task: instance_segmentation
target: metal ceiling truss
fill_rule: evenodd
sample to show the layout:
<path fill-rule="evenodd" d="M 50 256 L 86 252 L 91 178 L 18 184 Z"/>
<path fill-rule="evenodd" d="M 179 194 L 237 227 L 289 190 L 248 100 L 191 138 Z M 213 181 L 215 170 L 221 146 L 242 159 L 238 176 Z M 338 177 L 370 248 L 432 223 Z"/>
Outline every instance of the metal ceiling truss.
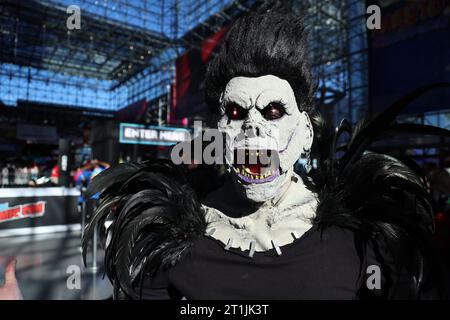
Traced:
<path fill-rule="evenodd" d="M 15 88 L 22 90 L 21 86 L 29 87 L 33 81 L 83 89 L 73 91 L 73 95 L 82 95 L 85 87 L 98 91 L 101 104 L 109 103 L 106 109 L 113 110 L 121 108 L 143 98 L 149 101 L 168 92 L 173 76 L 175 59 L 189 49 L 200 49 L 203 41 L 223 27 L 228 25 L 238 16 L 270 1 L 266 0 L 165 0 L 140 1 L 136 0 L 80 0 L 76 1 L 62 0 L 2 0 L 0 4 L 0 63 L 0 76 L 9 81 L 9 92 Z M 355 53 L 349 43 L 353 41 L 365 42 L 362 25 L 364 0 L 285 0 L 285 4 L 298 14 L 305 14 L 305 21 L 309 34 L 309 57 L 319 88 L 317 96 L 326 105 L 338 103 L 344 96 L 350 101 L 340 112 L 355 118 L 355 112 L 348 109 L 359 108 L 367 104 L 367 87 L 366 49 L 362 43 L 359 53 Z M 67 8 L 73 2 L 82 8 L 81 30 L 68 31 L 66 27 Z M 92 93 L 93 108 L 98 108 L 94 101 L 97 94 Z M 13 64 L 21 68 L 11 68 L 5 64 Z M 90 101 L 84 101 L 84 106 L 90 105 Z M 4 89 L 0 88 L 0 99 Z"/>

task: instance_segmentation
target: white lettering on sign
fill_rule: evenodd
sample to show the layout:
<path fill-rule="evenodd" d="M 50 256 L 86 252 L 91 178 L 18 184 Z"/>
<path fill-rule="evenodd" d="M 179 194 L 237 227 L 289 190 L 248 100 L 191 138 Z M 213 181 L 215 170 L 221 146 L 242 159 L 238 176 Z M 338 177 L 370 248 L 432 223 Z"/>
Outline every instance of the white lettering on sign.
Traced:
<path fill-rule="evenodd" d="M 128 126 L 122 126 L 122 134 L 123 139 L 130 141 L 134 141 L 137 143 L 141 142 L 145 143 L 145 141 L 157 143 L 174 143 L 183 141 L 188 140 L 189 136 L 189 130 L 176 130 L 169 128 L 166 129 L 162 128 L 147 128 Z"/>
<path fill-rule="evenodd" d="M 124 136 L 125 138 L 134 139 L 144 139 L 148 140 L 157 139 L 158 137 L 158 132 L 155 130 L 138 128 L 134 128 L 126 127 L 124 130 Z"/>
<path fill-rule="evenodd" d="M 160 135 L 159 136 L 160 140 L 175 141 L 184 141 L 185 135 L 185 133 L 180 131 L 160 131 Z"/>
<path fill-rule="evenodd" d="M 145 133 L 145 139 L 149 140 L 153 139 L 157 139 L 158 135 L 158 132 L 154 130 L 150 130 L 142 129 Z"/>

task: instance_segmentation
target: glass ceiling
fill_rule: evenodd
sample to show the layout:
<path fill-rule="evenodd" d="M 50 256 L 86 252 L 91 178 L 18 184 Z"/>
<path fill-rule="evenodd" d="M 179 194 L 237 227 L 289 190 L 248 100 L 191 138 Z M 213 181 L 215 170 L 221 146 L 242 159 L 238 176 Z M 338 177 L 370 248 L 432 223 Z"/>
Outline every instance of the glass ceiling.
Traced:
<path fill-rule="evenodd" d="M 144 98 L 150 100 L 166 92 L 173 76 L 173 61 L 186 47 L 180 47 L 178 40 L 190 30 L 202 23 L 233 1 L 227 0 L 151 0 L 147 1 L 127 0 L 29 0 L 18 2 L 14 0 L 1 0 L 0 9 L 0 103 L 14 107 L 19 99 L 61 104 L 71 106 L 104 109 L 113 111 L 124 107 L 133 102 Z M 81 13 L 81 30 L 69 32 L 66 27 L 67 8 L 72 5 L 79 6 Z"/>
<path fill-rule="evenodd" d="M 228 0 L 134 0 L 40 0 L 37 2 L 65 7 L 75 5 L 79 6 L 82 12 L 86 12 L 104 19 L 134 28 L 141 29 L 161 34 L 173 40 L 177 39 L 196 26 L 217 12 L 226 5 L 232 1 Z"/>
<path fill-rule="evenodd" d="M 258 0 L 251 0 L 99 0 L 2 0 L 0 5 L 0 103 L 15 106 L 18 99 L 64 104 L 70 106 L 104 109 L 114 111 L 141 99 L 151 100 L 167 92 L 174 73 L 173 60 L 190 46 L 183 37 L 198 25 L 215 31 L 216 26 L 210 26 L 212 16 L 225 20 L 232 20 L 225 9 L 232 7 L 244 11 Z M 345 9 L 345 1 L 327 0 L 299 0 L 291 2 L 299 6 L 298 11 L 307 10 L 307 24 L 310 28 L 310 46 L 311 63 L 320 85 L 333 89 L 326 91 L 325 102 L 334 102 L 347 90 L 346 31 L 345 19 L 341 14 Z M 65 23 L 68 16 L 66 10 L 69 5 L 80 6 L 82 30 L 68 33 Z"/>

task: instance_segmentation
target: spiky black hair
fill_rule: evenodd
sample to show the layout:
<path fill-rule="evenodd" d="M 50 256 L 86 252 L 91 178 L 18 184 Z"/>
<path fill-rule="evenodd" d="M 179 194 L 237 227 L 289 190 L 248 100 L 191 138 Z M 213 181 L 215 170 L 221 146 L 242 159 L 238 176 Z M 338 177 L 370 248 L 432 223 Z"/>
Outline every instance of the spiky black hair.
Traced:
<path fill-rule="evenodd" d="M 274 75 L 288 81 L 293 89 L 299 109 L 309 112 L 313 109 L 313 97 L 314 89 L 307 59 L 306 40 L 307 36 L 304 26 L 302 17 L 291 13 L 270 10 L 263 13 L 250 13 L 238 19 L 229 30 L 218 54 L 209 64 L 206 77 L 206 99 L 213 113 L 217 113 L 220 96 L 226 85 L 232 78 L 237 76 L 256 77 L 267 75 Z"/>

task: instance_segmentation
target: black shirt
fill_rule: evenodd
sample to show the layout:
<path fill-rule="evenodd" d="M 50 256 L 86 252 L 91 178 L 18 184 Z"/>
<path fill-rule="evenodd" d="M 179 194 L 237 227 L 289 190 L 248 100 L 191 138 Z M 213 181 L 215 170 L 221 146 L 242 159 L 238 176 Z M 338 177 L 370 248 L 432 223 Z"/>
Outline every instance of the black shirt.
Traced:
<path fill-rule="evenodd" d="M 233 248 L 226 250 L 221 242 L 205 235 L 196 241 L 188 254 L 175 267 L 162 271 L 155 277 L 146 281 L 143 298 L 148 299 L 184 298 L 189 299 L 358 299 L 363 296 L 378 297 L 385 295 L 402 297 L 410 279 L 406 272 L 398 272 L 389 267 L 389 257 L 384 255 L 383 264 L 379 263 L 372 249 L 366 248 L 364 262 L 358 255 L 355 244 L 355 237 L 352 231 L 334 226 L 321 231 L 317 227 L 313 227 L 293 243 L 281 247 L 282 254 L 278 255 L 274 249 L 264 252 L 255 252 L 253 258 L 248 257 L 248 252 Z M 373 268 L 368 272 L 367 266 L 379 267 L 380 281 L 377 285 Z M 367 287 L 367 278 L 372 275 L 371 286 Z"/>

